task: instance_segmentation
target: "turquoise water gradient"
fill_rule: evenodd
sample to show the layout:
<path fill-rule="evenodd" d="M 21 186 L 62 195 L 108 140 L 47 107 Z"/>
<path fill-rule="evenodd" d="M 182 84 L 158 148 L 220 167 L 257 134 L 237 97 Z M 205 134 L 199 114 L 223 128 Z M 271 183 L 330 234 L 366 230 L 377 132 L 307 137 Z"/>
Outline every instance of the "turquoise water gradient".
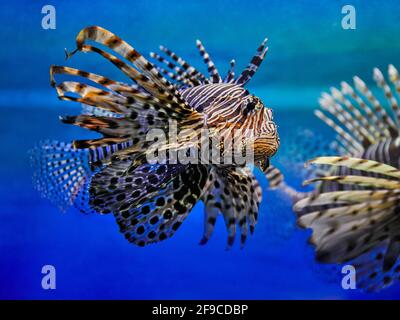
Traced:
<path fill-rule="evenodd" d="M 94 54 L 78 54 L 68 61 L 64 60 L 64 48 L 74 49 L 74 38 L 81 28 L 91 25 L 100 25 L 115 32 L 145 54 L 163 44 L 173 49 L 205 72 L 195 47 L 195 39 L 201 39 L 222 73 L 226 72 L 230 58 L 236 58 L 239 71 L 245 66 L 264 37 L 268 36 L 270 49 L 261 68 L 249 85 L 249 90 L 262 98 L 265 104 L 273 108 L 282 138 L 282 149 L 272 162 L 283 165 L 291 137 L 305 128 L 314 130 L 330 140 L 333 134 L 313 116 L 312 111 L 316 106 L 319 93 L 357 74 L 370 84 L 372 68 L 378 65 L 384 72 L 390 62 L 400 67 L 400 4 L 396 1 L 350 1 L 357 11 L 357 30 L 341 29 L 341 8 L 347 1 L 187 1 L 95 1 L 82 0 L 77 1 L 20 1 L 0 4 L 1 38 L 0 62 L 1 66 L 0 87 L 0 133 L 2 137 L 0 176 L 0 298 L 49 299 L 79 298 L 174 299 L 186 298 L 321 299 L 344 299 L 399 298 L 400 284 L 376 294 L 366 294 L 359 291 L 344 291 L 329 270 L 314 264 L 312 250 L 305 244 L 309 233 L 295 229 L 289 203 L 282 195 L 267 191 L 267 181 L 258 173 L 264 191 L 259 222 L 254 236 L 250 238 L 244 250 L 234 247 L 231 251 L 225 252 L 226 232 L 222 220 L 218 222 L 214 235 L 207 246 L 198 246 L 203 230 L 203 206 L 199 203 L 174 237 L 162 243 L 144 248 L 129 245 L 120 233 L 112 216 L 84 216 L 72 209 L 64 215 L 42 199 L 32 187 L 27 151 L 39 140 L 48 138 L 68 141 L 89 135 L 83 130 L 60 124 L 57 116 L 79 112 L 79 105 L 57 100 L 55 92 L 49 86 L 49 66 L 53 64 L 67 65 L 126 81 L 116 68 Z M 41 289 L 41 267 L 46 264 L 55 265 L 57 272 L 57 289 L 51 292 Z M 52 3 L 57 9 L 57 30 L 42 30 L 41 25 L 41 7 Z M 298 173 L 283 167 L 289 183 L 297 186 L 301 183 Z"/>

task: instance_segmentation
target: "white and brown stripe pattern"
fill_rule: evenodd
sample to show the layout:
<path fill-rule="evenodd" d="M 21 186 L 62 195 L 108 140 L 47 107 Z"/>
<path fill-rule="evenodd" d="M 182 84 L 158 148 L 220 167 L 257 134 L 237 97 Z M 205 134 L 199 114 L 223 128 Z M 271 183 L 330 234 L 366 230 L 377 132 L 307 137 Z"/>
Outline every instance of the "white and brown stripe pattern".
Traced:
<path fill-rule="evenodd" d="M 168 48 L 160 46 L 161 54 L 149 54 L 161 66 L 153 65 L 134 48 L 114 34 L 100 27 L 93 26 L 81 30 L 76 39 L 77 49 L 66 55 L 69 59 L 77 52 L 94 52 L 112 63 L 134 82 L 129 84 L 70 67 L 52 66 L 50 70 L 50 80 L 60 99 L 84 104 L 86 111 L 79 115 L 60 117 L 63 123 L 76 125 L 101 134 L 97 139 L 77 140 L 67 145 L 63 144 L 40 148 L 38 160 L 41 172 L 48 176 L 37 180 L 37 187 L 48 197 L 52 196 L 64 210 L 77 200 L 84 212 L 113 213 L 122 232 L 128 241 L 140 246 L 165 240 L 175 233 L 198 200 L 202 199 L 206 204 L 206 225 L 203 242 L 207 241 L 211 235 L 217 214 L 223 214 L 228 232 L 228 247 L 232 246 L 238 226 L 240 230 L 241 245 L 245 243 L 248 232 L 252 233 L 257 222 L 261 191 L 257 181 L 249 169 L 236 163 L 228 166 L 223 163 L 215 164 L 148 164 L 146 156 L 152 151 L 151 142 L 146 140 L 146 135 L 153 129 L 168 131 L 172 120 L 176 121 L 178 131 L 186 133 L 179 141 L 165 143 L 158 151 L 180 151 L 193 145 L 192 139 L 200 135 L 200 129 L 209 128 L 211 141 L 214 137 L 231 138 L 240 130 L 244 135 L 240 136 L 239 149 L 241 154 L 247 145 L 254 148 L 256 164 L 264 170 L 269 166 L 269 159 L 277 150 L 279 143 L 276 126 L 272 118 L 272 112 L 257 98 L 244 89 L 244 85 L 252 78 L 265 55 L 265 41 L 260 47 L 247 68 L 235 79 L 233 60 L 227 75 L 222 79 L 215 65 L 201 43 L 196 43 L 209 71 L 209 79 Z M 58 84 L 56 77 L 59 73 L 72 78 Z M 234 146 L 217 144 L 221 153 Z M 110 52 L 100 49 L 97 44 L 106 46 Z M 51 185 L 47 188 L 42 185 L 47 182 Z"/>

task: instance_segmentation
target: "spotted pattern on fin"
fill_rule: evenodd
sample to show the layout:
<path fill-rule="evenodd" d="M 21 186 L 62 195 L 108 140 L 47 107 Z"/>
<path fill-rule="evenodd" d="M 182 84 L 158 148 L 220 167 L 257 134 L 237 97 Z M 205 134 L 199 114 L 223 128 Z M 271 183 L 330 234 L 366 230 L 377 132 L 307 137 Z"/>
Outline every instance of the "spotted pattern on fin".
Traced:
<path fill-rule="evenodd" d="M 261 201 L 261 189 L 256 179 L 249 168 L 245 167 L 236 167 L 227 166 L 223 167 L 212 167 L 202 199 L 205 204 L 205 225 L 204 234 L 200 244 L 207 243 L 213 231 L 216 220 L 219 213 L 223 215 L 228 232 L 227 249 L 233 245 L 236 234 L 236 228 L 239 227 L 241 236 L 241 247 L 245 244 L 249 229 L 252 234 L 257 222 L 259 205 Z"/>
<path fill-rule="evenodd" d="M 42 197 L 48 199 L 62 211 L 66 211 L 69 207 L 73 205 L 81 189 L 87 182 L 88 178 L 91 174 L 89 162 L 89 154 L 87 150 L 75 150 L 71 144 L 57 141 L 43 141 L 36 146 L 31 152 L 31 163 L 34 169 L 33 182 L 35 188 L 41 193 Z"/>
<path fill-rule="evenodd" d="M 172 236 L 182 223 L 201 195 L 208 175 L 208 167 L 201 165 L 168 165 L 160 164 L 154 165 L 146 164 L 134 166 L 128 157 L 114 162 L 98 174 L 93 177 L 90 191 L 92 208 L 104 213 L 113 212 L 121 231 L 130 242 L 140 246 L 161 241 Z"/>

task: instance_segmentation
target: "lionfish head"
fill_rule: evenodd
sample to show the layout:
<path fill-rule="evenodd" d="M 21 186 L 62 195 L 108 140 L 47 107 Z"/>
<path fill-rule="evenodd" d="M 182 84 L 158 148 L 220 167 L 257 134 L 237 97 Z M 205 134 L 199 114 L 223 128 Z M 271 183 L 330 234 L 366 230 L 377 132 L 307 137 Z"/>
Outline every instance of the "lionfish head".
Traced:
<path fill-rule="evenodd" d="M 252 136 L 248 141 L 253 150 L 255 164 L 264 172 L 269 168 L 269 160 L 278 150 L 280 143 L 279 137 L 277 131 L 277 126 L 273 120 L 272 110 L 266 107 L 258 97 L 251 96 L 251 99 L 247 101 L 243 109 L 243 113 L 246 117 L 246 122 L 252 131 Z"/>

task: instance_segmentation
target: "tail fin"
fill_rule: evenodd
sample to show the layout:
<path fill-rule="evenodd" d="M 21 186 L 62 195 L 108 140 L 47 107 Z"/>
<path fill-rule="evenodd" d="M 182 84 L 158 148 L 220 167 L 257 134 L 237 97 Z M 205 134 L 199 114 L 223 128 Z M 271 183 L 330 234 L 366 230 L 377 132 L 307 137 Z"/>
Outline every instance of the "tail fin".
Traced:
<path fill-rule="evenodd" d="M 31 163 L 34 168 L 33 182 L 36 189 L 41 193 L 43 197 L 48 199 L 62 211 L 66 211 L 69 207 L 73 205 L 79 196 L 84 191 L 84 187 L 87 182 L 92 172 L 89 163 L 89 152 L 86 150 L 80 150 L 74 149 L 72 145 L 67 143 L 55 141 L 43 141 L 31 151 Z"/>
<path fill-rule="evenodd" d="M 85 149 L 76 149 L 72 143 L 68 143 L 56 141 L 43 141 L 30 151 L 30 162 L 34 170 L 33 177 L 33 182 L 35 189 L 39 191 L 43 197 L 49 200 L 63 212 L 73 205 L 80 211 L 85 214 L 99 212 L 92 209 L 89 203 L 90 194 L 89 193 L 90 183 L 93 175 L 100 171 L 103 167 L 111 162 L 112 158 L 122 153 L 133 145 L 132 139 L 121 143 L 109 144 L 104 146 L 92 147 Z"/>

